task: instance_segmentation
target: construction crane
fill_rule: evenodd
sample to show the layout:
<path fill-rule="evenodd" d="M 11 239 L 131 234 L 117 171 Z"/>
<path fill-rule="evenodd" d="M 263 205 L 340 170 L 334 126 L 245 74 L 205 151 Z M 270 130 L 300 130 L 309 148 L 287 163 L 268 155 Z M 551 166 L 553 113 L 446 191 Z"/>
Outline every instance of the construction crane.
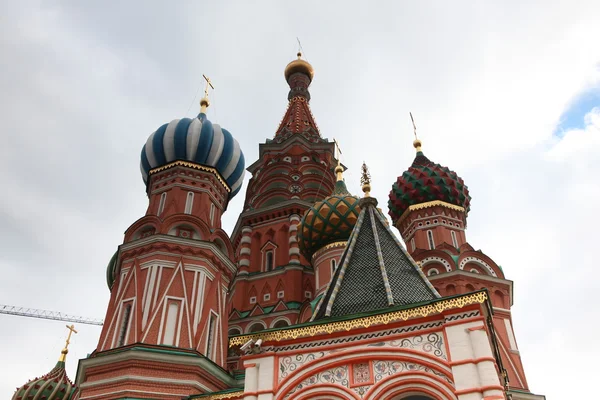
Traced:
<path fill-rule="evenodd" d="M 5 314 L 28 317 L 52 320 L 71 322 L 83 324 L 102 326 L 104 321 L 100 319 L 96 319 L 77 316 L 70 315 L 59 312 L 23 307 L 0 304 L 0 314 Z"/>

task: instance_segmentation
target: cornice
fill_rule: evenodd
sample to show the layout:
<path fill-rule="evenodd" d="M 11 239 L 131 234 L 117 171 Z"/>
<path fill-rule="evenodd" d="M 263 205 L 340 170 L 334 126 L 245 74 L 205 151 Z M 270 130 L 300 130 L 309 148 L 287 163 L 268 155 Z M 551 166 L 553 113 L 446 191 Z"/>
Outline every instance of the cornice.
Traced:
<path fill-rule="evenodd" d="M 402 222 L 407 218 L 409 214 L 413 211 L 439 206 L 461 212 L 465 212 L 465 209 L 463 207 L 452 204 L 438 200 L 434 200 L 436 201 L 431 201 L 412 205 L 408 207 L 396 222 L 395 226 L 399 229 Z"/>
<path fill-rule="evenodd" d="M 486 290 L 473 293 L 434 301 L 429 304 L 366 316 L 353 318 L 339 321 L 310 323 L 285 329 L 265 331 L 232 337 L 229 341 L 229 347 L 242 345 L 251 339 L 256 340 L 261 339 L 265 342 L 278 342 L 286 340 L 294 340 L 301 337 L 310 337 L 355 329 L 364 328 L 379 325 L 385 325 L 391 322 L 402 321 L 441 313 L 448 310 L 461 308 L 468 305 L 485 303 L 488 299 Z"/>
<path fill-rule="evenodd" d="M 217 179 L 223 186 L 229 194 L 231 190 L 225 181 L 221 176 L 219 172 L 214 168 L 194 163 L 187 161 L 178 160 L 170 163 L 163 166 L 152 169 L 149 172 L 149 176 L 168 169 L 178 166 L 182 166 L 194 169 L 200 170 L 214 174 Z"/>
<path fill-rule="evenodd" d="M 182 246 L 188 246 L 192 248 L 209 251 L 226 266 L 233 275 L 235 275 L 237 271 L 236 265 L 223 253 L 219 247 L 212 242 L 201 240 L 189 239 L 163 234 L 155 234 L 144 238 L 138 239 L 124 244 L 120 246 L 120 254 L 154 244 L 169 244 Z"/>

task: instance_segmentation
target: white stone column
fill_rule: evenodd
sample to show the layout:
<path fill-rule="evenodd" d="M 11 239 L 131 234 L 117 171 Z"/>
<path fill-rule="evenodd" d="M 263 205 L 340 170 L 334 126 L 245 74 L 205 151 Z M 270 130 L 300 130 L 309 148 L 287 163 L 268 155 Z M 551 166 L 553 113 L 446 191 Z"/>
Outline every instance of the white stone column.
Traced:
<path fill-rule="evenodd" d="M 249 273 L 250 260 L 251 254 L 251 238 L 252 228 L 249 226 L 244 226 L 242 229 L 242 237 L 240 240 L 240 245 L 239 258 L 238 265 L 240 274 L 245 274 Z"/>
<path fill-rule="evenodd" d="M 471 343 L 476 361 L 478 370 L 480 383 L 483 388 L 497 387 L 501 385 L 495 364 L 492 360 L 494 359 L 487 332 L 482 324 L 480 327 L 473 327 L 468 330 L 471 338 Z M 496 389 L 488 389 L 483 391 L 484 397 L 491 396 L 503 396 L 503 391 Z"/>
<path fill-rule="evenodd" d="M 290 223 L 289 230 L 289 254 L 290 264 L 300 264 L 300 251 L 299 246 L 297 240 L 297 235 L 298 223 L 300 222 L 300 218 L 297 214 L 292 214 L 289 218 Z"/>

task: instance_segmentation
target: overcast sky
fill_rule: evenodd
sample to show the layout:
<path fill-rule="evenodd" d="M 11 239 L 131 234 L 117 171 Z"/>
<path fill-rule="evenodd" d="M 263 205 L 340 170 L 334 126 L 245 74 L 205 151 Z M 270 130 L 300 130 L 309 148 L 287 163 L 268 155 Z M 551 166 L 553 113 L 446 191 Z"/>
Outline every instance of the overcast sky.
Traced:
<path fill-rule="evenodd" d="M 214 2 L 217 6 L 201 2 L 5 1 L 0 4 L 0 95 L 1 112 L 0 195 L 0 302 L 104 319 L 109 293 L 105 280 L 105 266 L 122 239 L 124 230 L 146 212 L 147 199 L 139 169 L 139 153 L 148 136 L 165 121 L 197 115 L 202 73 L 209 75 L 216 85 L 208 118 L 230 130 L 240 143 L 248 165 L 257 160 L 258 144 L 273 136 L 287 105 L 287 85 L 283 77 L 284 66 L 295 57 L 298 36 L 315 71 L 311 107 L 323 136 L 340 142 L 349 190 L 359 193 L 359 170 L 363 159 L 371 168 L 373 192 L 385 210 L 392 182 L 413 162 L 412 129 L 408 112 L 413 111 L 426 156 L 460 173 L 473 195 L 467 240 L 502 265 L 507 278 L 514 281 L 513 324 L 531 390 L 554 399 L 590 398 L 597 376 L 600 272 L 593 257 L 597 237 L 600 160 L 600 1 L 530 1 L 346 2 Z M 10 398 L 18 385 L 53 368 L 66 336 L 65 323 L 0 315 L 0 357 L 3 361 L 0 398 Z M 69 376 L 75 379 L 77 361 L 95 349 L 101 328 L 79 325 L 67 360 Z M 224 216 L 225 229 L 230 233 L 243 202 L 246 183 Z"/>

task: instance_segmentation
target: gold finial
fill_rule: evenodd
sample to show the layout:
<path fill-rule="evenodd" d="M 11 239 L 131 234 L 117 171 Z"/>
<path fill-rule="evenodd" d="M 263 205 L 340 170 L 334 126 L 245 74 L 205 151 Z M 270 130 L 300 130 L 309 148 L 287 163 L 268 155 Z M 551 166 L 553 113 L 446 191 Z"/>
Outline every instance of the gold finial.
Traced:
<path fill-rule="evenodd" d="M 422 151 L 421 148 L 422 143 L 421 142 L 418 138 L 417 135 L 417 130 L 415 122 L 411 112 L 409 112 L 413 126 L 413 130 L 415 138 L 415 139 L 413 142 L 413 147 L 417 150 L 415 151 L 420 152 Z"/>
<path fill-rule="evenodd" d="M 213 89 L 214 91 L 214 87 L 211 80 L 207 76 L 203 74 L 203 77 L 206 81 L 206 85 L 204 93 L 204 97 L 200 100 L 201 110 L 200 112 L 205 114 L 206 113 L 206 109 L 208 108 L 210 104 L 208 96 L 209 92 L 209 87 Z"/>
<path fill-rule="evenodd" d="M 370 197 L 371 183 L 371 177 L 368 168 L 364 162 L 363 163 L 361 169 L 361 179 L 360 181 L 362 185 L 362 189 L 365 195 L 364 197 Z"/>
<path fill-rule="evenodd" d="M 74 325 L 66 325 L 66 328 L 69 329 L 68 337 L 67 337 L 64 349 L 61 351 L 61 355 L 59 359 L 59 362 L 65 362 L 67 353 L 68 353 L 68 347 L 70 343 L 70 340 L 72 333 L 78 333 L 75 329 Z"/>
<path fill-rule="evenodd" d="M 336 180 L 338 181 L 342 181 L 343 179 L 343 168 L 341 165 L 341 151 L 338 143 L 334 138 L 335 148 L 336 150 L 337 148 L 337 165 L 335 169 L 336 176 Z"/>

